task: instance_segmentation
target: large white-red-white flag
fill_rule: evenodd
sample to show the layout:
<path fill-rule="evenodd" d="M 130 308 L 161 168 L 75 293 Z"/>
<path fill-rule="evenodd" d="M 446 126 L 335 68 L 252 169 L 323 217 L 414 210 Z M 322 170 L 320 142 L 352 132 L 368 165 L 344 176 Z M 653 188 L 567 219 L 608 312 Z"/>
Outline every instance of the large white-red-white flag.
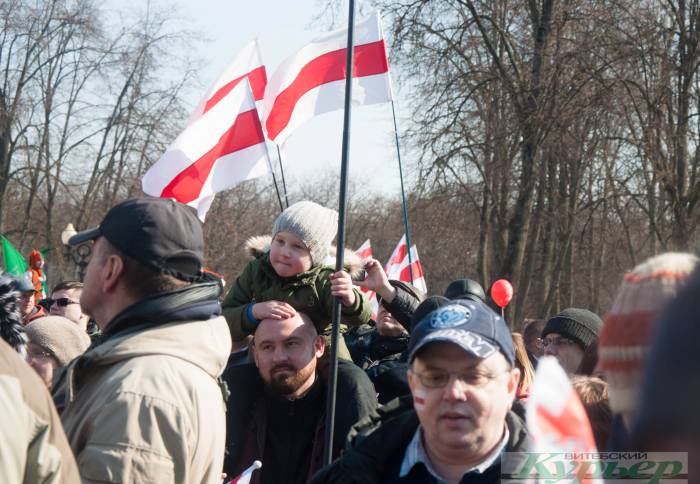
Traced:
<path fill-rule="evenodd" d="M 344 93 L 346 74 L 347 40 L 347 28 L 331 32 L 307 45 L 296 54 L 283 62 L 270 78 L 264 97 L 264 123 L 269 139 L 281 145 L 294 130 L 316 115 L 344 108 Z M 355 26 L 354 39 L 354 59 L 352 100 L 354 105 L 365 105 L 390 101 L 392 97 L 386 50 L 379 12 L 358 22 Z"/>
<path fill-rule="evenodd" d="M 417 249 L 415 245 L 411 247 L 411 259 L 409 264 L 408 249 L 406 239 L 406 235 L 404 234 L 395 248 L 385 267 L 386 274 L 389 279 L 410 283 L 415 287 L 427 294 L 427 286 L 421 264 L 418 255 Z M 411 283 L 411 270 L 412 268 L 413 280 Z"/>
<path fill-rule="evenodd" d="M 263 100 L 264 95 L 267 84 L 267 76 L 266 69 L 262 61 L 259 45 L 256 38 L 244 46 L 232 62 L 208 89 L 189 118 L 188 125 L 200 117 L 226 96 L 231 90 L 247 78 L 249 82 L 256 102 Z"/>
<path fill-rule="evenodd" d="M 270 164 L 265 143 L 265 138 L 255 101 L 261 97 L 265 83 L 265 70 L 260 60 L 257 43 L 249 44 L 209 89 L 195 110 L 186 127 L 156 163 L 147 171 L 142 180 L 142 188 L 146 194 L 158 197 L 171 198 L 196 208 L 202 221 L 211 204 L 215 193 L 230 188 L 243 181 L 270 173 Z"/>

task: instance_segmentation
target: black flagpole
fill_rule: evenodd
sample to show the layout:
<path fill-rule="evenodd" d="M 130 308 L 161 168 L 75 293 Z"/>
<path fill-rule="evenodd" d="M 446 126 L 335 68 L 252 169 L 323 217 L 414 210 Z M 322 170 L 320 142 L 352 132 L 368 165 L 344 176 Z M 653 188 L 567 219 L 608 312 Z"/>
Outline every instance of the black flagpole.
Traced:
<path fill-rule="evenodd" d="M 282 160 L 281 155 L 281 151 L 279 145 L 277 145 L 277 147 L 278 161 L 281 172 L 282 185 L 283 187 L 286 206 L 289 207 L 288 195 L 285 177 Z"/>
<path fill-rule="evenodd" d="M 345 234 L 349 155 L 349 147 L 352 89 L 352 78 L 354 63 L 354 17 L 355 9 L 354 0 L 349 0 L 348 34 L 346 68 L 346 78 L 344 108 L 344 117 L 340 182 L 338 231 L 337 238 L 336 265 L 336 272 L 342 270 L 344 265 Z M 332 457 L 336 396 L 338 360 L 338 347 L 341 312 L 341 300 L 336 297 L 334 301 L 333 312 L 328 392 L 326 406 L 326 422 L 323 462 L 326 466 L 331 463 Z"/>

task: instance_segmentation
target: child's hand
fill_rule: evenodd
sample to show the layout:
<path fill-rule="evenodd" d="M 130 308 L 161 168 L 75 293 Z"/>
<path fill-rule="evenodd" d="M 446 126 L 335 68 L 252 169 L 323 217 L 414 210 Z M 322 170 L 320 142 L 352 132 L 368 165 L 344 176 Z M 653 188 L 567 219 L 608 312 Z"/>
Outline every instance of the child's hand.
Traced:
<path fill-rule="evenodd" d="M 395 293 L 395 289 L 391 285 L 381 264 L 377 259 L 370 259 L 365 265 L 364 269 L 367 271 L 367 278 L 363 281 L 354 281 L 355 285 L 369 289 L 375 292 L 381 296 L 383 300 L 389 303 L 394 299 Z"/>
<path fill-rule="evenodd" d="M 353 289 L 353 282 L 350 275 L 344 271 L 340 271 L 330 275 L 331 285 L 331 294 L 339 298 L 343 306 L 350 307 L 354 305 L 356 300 L 356 295 Z"/>
<path fill-rule="evenodd" d="M 268 302 L 256 303 L 254 304 L 252 309 L 253 315 L 257 320 L 261 321 L 265 319 L 283 320 L 292 317 L 296 314 L 296 310 L 287 303 L 278 301 L 266 301 Z"/>

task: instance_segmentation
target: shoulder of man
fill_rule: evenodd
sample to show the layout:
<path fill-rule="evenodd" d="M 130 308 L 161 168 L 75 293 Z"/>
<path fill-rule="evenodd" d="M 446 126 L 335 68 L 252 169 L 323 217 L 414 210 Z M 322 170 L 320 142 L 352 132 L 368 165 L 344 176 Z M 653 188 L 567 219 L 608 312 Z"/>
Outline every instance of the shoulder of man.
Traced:
<path fill-rule="evenodd" d="M 392 472 L 390 462 L 399 461 L 418 426 L 418 420 L 412 406 L 411 397 L 395 400 L 379 408 L 375 412 L 361 420 L 353 427 L 348 437 L 348 447 L 340 458 L 314 476 L 311 484 L 322 484 L 327 483 L 340 484 L 361 483 L 365 484 L 384 483 L 388 472 Z"/>

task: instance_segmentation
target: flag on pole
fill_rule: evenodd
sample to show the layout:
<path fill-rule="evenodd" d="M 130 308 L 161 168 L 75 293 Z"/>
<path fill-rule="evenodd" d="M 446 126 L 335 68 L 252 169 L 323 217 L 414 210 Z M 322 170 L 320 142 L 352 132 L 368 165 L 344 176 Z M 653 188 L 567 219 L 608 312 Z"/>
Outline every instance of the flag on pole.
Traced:
<path fill-rule="evenodd" d="M 526 408 L 528 429 L 533 442 L 533 453 L 568 453 L 575 454 L 596 453 L 596 446 L 589 420 L 584 407 L 564 371 L 554 357 L 545 357 L 539 360 L 533 384 Z M 601 479 L 586 479 L 581 482 L 594 482 L 602 484 Z"/>
<path fill-rule="evenodd" d="M 307 45 L 294 55 L 283 62 L 270 78 L 263 103 L 265 119 L 264 124 L 269 139 L 281 145 L 292 132 L 314 116 L 331 111 L 343 109 L 347 50 L 347 27 L 329 33 Z M 366 105 L 391 101 L 392 97 L 387 56 L 379 12 L 356 23 L 354 38 L 352 101 L 354 105 Z"/>
<path fill-rule="evenodd" d="M 411 284 L 411 275 L 409 267 L 409 259 L 406 239 L 406 235 L 404 234 L 395 248 L 385 267 L 385 270 L 389 279 L 397 280 Z M 415 244 L 411 249 L 411 265 L 413 273 L 413 280 L 412 285 L 427 294 L 427 286 Z"/>
<path fill-rule="evenodd" d="M 254 100 L 261 98 L 266 78 L 265 70 L 261 62 L 256 42 L 249 44 L 205 94 L 189 121 L 185 129 L 143 177 L 142 188 L 146 194 L 158 197 L 171 198 L 196 208 L 202 221 L 214 198 L 215 193 L 232 187 L 241 182 L 270 173 L 270 164 L 260 119 Z"/>
<path fill-rule="evenodd" d="M 236 58 L 232 62 L 209 88 L 198 104 L 188 121 L 188 126 L 208 111 L 242 81 L 247 78 L 250 83 L 255 101 L 262 101 L 267 83 L 266 69 L 263 63 L 257 39 L 255 39 L 244 46 Z"/>
<path fill-rule="evenodd" d="M 372 313 L 372 319 L 376 320 L 378 312 L 378 302 L 376 293 L 367 288 L 363 287 L 359 287 L 359 290 L 364 294 L 365 294 L 370 305 Z M 373 257 L 372 247 L 369 239 L 367 239 L 355 252 L 364 260 L 368 259 Z"/>
<path fill-rule="evenodd" d="M 241 474 L 228 482 L 227 484 L 249 484 L 251 480 L 254 471 L 259 469 L 263 466 L 260 460 L 256 460 L 252 465 Z"/>
<path fill-rule="evenodd" d="M 3 261 L 5 269 L 5 272 L 9 273 L 15 276 L 23 276 L 28 270 L 27 264 L 24 258 L 21 254 L 4 236 L 0 236 L 1 240 Z"/>

